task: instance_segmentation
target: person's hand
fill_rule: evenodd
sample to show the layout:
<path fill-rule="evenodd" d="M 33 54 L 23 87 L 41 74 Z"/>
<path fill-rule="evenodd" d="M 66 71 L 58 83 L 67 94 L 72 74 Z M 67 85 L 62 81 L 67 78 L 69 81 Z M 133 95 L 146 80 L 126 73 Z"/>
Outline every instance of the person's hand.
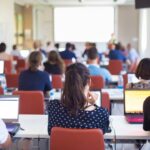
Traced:
<path fill-rule="evenodd" d="M 87 100 L 90 104 L 94 105 L 92 104 L 96 104 L 95 103 L 98 98 L 98 95 L 94 93 L 90 92 L 88 92 L 88 95 Z"/>

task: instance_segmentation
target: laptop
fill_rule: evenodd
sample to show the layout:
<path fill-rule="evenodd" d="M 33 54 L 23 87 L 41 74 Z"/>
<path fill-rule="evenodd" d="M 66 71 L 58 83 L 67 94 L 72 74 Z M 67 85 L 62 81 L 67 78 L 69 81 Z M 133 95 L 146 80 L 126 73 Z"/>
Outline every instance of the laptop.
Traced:
<path fill-rule="evenodd" d="M 92 93 L 97 95 L 97 99 L 95 103 L 96 105 L 100 107 L 101 105 L 101 91 L 91 91 Z"/>
<path fill-rule="evenodd" d="M 136 90 L 126 89 L 124 93 L 124 112 L 127 122 L 132 123 L 143 123 L 143 104 L 145 100 L 149 95 L 150 97 L 150 90 L 138 90 L 140 89 Z"/>
<path fill-rule="evenodd" d="M 4 123 L 5 121 L 6 127 L 7 129 L 10 134 L 10 135 L 14 136 L 16 134 L 20 127 L 20 124 L 16 122 L 18 122 L 19 112 L 19 96 L 0 96 L 0 118 L 3 119 Z"/>
<path fill-rule="evenodd" d="M 138 83 L 139 81 L 139 80 L 135 75 L 134 73 L 128 73 L 127 75 L 128 83 Z"/>
<path fill-rule="evenodd" d="M 4 61 L 2 60 L 0 60 L 0 74 L 4 74 Z"/>

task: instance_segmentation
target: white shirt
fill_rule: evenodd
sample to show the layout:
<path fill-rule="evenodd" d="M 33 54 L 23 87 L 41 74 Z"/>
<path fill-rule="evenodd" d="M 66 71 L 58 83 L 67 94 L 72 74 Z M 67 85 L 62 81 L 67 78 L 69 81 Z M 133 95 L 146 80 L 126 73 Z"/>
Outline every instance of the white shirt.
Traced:
<path fill-rule="evenodd" d="M 133 62 L 135 62 L 138 58 L 139 60 L 139 56 L 136 50 L 132 48 L 129 52 L 128 56 L 130 61 Z"/>
<path fill-rule="evenodd" d="M 12 50 L 11 53 L 12 57 L 13 56 L 21 57 L 21 55 L 19 51 L 17 50 Z"/>
<path fill-rule="evenodd" d="M 6 143 L 4 142 L 7 140 L 8 136 L 8 132 L 4 123 L 0 118 L 0 144 Z"/>

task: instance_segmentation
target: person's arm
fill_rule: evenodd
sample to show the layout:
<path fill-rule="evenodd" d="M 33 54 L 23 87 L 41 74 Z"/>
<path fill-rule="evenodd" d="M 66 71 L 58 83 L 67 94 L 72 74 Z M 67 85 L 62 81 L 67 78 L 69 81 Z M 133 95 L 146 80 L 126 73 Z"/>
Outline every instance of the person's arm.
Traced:
<path fill-rule="evenodd" d="M 7 140 L 2 144 L 1 143 L 0 147 L 5 148 L 11 147 L 10 146 L 12 143 L 10 135 L 8 134 Z"/>
<path fill-rule="evenodd" d="M 45 72 L 46 73 L 45 78 L 45 88 L 44 89 L 46 97 L 47 96 L 49 96 L 49 93 L 52 88 L 51 82 L 50 81 L 49 74 Z"/>

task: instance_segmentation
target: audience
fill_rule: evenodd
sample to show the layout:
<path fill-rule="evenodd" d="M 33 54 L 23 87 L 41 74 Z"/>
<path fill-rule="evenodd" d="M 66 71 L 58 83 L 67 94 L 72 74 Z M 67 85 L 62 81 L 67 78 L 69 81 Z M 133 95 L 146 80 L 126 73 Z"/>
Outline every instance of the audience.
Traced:
<path fill-rule="evenodd" d="M 90 49 L 89 49 L 87 54 L 88 58 L 88 68 L 90 72 L 90 75 L 96 76 L 99 75 L 103 77 L 106 82 L 107 83 L 111 81 L 112 79 L 111 80 L 111 75 L 109 71 L 107 69 L 103 68 L 102 69 L 98 63 L 99 61 L 99 56 L 96 48 L 92 48 Z"/>
<path fill-rule="evenodd" d="M 48 133 L 51 134 L 51 129 L 54 127 L 75 128 L 83 128 L 81 129 L 88 128 L 101 128 L 104 133 L 107 131 L 109 124 L 109 115 L 107 111 L 103 108 L 99 107 L 95 104 L 96 99 L 94 95 L 89 91 L 90 85 L 90 75 L 88 70 L 84 65 L 79 63 L 75 63 L 67 67 L 65 78 L 65 84 L 63 92 L 61 99 L 61 101 L 57 100 L 50 101 L 48 107 Z"/>
<path fill-rule="evenodd" d="M 19 57 L 17 58 L 21 57 L 21 55 L 18 49 L 17 50 L 17 45 L 13 45 L 12 48 L 11 55 L 14 56 Z"/>
<path fill-rule="evenodd" d="M 4 43 L 0 43 L 0 60 L 8 60 L 13 61 L 13 58 L 10 54 L 6 53 L 6 44 Z"/>
<path fill-rule="evenodd" d="M 77 58 L 76 55 L 72 52 L 73 48 L 72 50 L 72 44 L 70 43 L 66 43 L 66 47 L 65 51 L 60 52 L 60 57 L 61 55 L 62 59 L 72 59 L 72 58 L 76 59 Z"/>
<path fill-rule="evenodd" d="M 127 88 L 134 89 L 150 89 L 150 58 L 145 58 L 141 60 L 136 70 L 136 74 L 135 72 L 136 77 L 140 80 L 138 83 L 132 83 L 127 85 Z"/>
<path fill-rule="evenodd" d="M 31 91 L 34 90 L 32 91 L 38 90 L 42 91 L 46 94 L 49 95 L 49 92 L 52 88 L 49 77 L 48 73 L 44 71 L 40 71 L 39 68 L 42 63 L 42 57 L 40 52 L 39 51 L 35 51 L 31 53 L 29 57 L 29 68 L 26 70 L 22 71 L 19 77 L 19 90 Z"/>
<path fill-rule="evenodd" d="M 11 144 L 11 138 L 9 134 L 3 121 L 0 119 L 0 149 L 3 148 L 8 148 Z"/>
<path fill-rule="evenodd" d="M 65 65 L 58 52 L 54 51 L 51 51 L 48 56 L 48 61 L 47 61 L 44 63 L 45 71 L 49 73 L 50 74 L 63 74 L 64 72 L 64 70 L 65 66 L 63 65 Z"/>

